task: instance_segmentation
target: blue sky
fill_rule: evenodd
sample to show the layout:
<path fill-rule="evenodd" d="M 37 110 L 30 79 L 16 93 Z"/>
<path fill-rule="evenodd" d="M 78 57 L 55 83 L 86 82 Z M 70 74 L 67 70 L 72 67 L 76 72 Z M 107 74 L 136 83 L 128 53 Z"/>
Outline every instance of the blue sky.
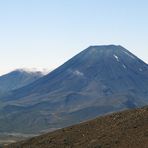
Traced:
<path fill-rule="evenodd" d="M 148 63 L 148 0 L 0 0 L 0 74 L 4 73 L 17 68 L 44 68 L 53 69 L 72 57 L 74 55 L 91 45 L 114 44 L 121 45 L 125 47 L 142 59 Z"/>

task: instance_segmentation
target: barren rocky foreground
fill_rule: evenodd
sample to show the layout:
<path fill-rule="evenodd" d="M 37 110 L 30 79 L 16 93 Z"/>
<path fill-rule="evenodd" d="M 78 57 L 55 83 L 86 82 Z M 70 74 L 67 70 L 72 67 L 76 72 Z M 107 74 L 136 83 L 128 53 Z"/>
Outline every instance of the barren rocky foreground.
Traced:
<path fill-rule="evenodd" d="M 132 110 L 123 111 L 123 112 L 116 113 L 102 117 L 97 118 L 93 120 L 66 128 L 58 130 L 54 132 L 50 133 L 37 137 L 31 139 L 27 141 L 17 142 L 19 143 L 9 145 L 4 147 L 9 148 L 148 148 L 148 107 L 144 107 L 144 108 Z"/>

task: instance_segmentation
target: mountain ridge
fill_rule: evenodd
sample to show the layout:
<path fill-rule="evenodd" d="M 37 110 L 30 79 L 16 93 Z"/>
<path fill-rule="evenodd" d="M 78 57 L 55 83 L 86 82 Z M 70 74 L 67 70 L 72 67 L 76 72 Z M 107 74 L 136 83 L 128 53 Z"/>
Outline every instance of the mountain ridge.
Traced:
<path fill-rule="evenodd" d="M 63 64 L 58 68 L 54 70 L 49 74 L 44 77 L 44 78 L 39 80 L 34 83 L 34 86 L 32 83 L 30 86 L 32 85 L 33 88 L 35 85 L 39 85 L 37 84 L 41 82 L 39 81 L 44 81 L 40 83 L 43 83 L 44 86 L 45 83 L 43 82 L 46 82 L 52 74 L 53 73 L 55 73 L 60 74 L 58 73 L 63 72 L 62 69 L 64 69 L 63 65 L 64 67 L 67 63 L 71 62 L 70 65 L 73 65 L 73 59 L 75 59 L 75 62 L 79 56 L 83 56 L 83 58 L 90 58 L 88 57 L 90 52 L 91 54 L 92 52 L 92 51 L 94 48 L 98 48 L 102 50 L 106 49 L 107 46 L 107 49 L 115 51 L 119 52 L 118 51 L 120 50 L 116 50 L 119 48 L 123 50 L 123 51 L 128 53 L 125 53 L 129 56 L 132 56 L 132 58 L 135 57 L 133 58 L 137 58 L 137 57 L 132 54 L 129 52 L 127 52 L 127 50 L 121 46 L 120 45 L 118 46 L 111 45 L 108 45 L 104 46 L 91 46 L 86 49 L 75 56 L 74 57 Z M 82 73 L 78 71 L 75 71 L 76 76 L 77 74 L 80 75 L 78 74 L 82 75 Z M 138 58 L 138 62 L 139 61 L 144 63 L 142 64 L 147 64 L 145 63 L 141 60 Z M 115 55 L 114 56 L 112 52 L 111 55 L 112 53 L 112 57 L 113 55 L 116 61 L 117 60 L 117 56 L 116 58 Z M 94 58 L 95 54 L 93 53 L 93 57 L 91 58 Z M 122 65 L 124 69 L 125 68 L 124 65 Z M 57 69 L 59 70 L 57 73 Z M 29 91 L 28 89 L 27 93 Z M 96 51 L 98 51 L 97 49 Z M 41 87 L 43 87 L 42 85 Z M 29 88 L 30 90 L 30 87 Z"/>
<path fill-rule="evenodd" d="M 31 133 L 35 131 L 37 133 L 43 130 L 55 128 L 59 128 L 67 126 L 87 120 L 95 118 L 96 116 L 126 109 L 140 107 L 148 104 L 148 65 L 124 48 L 120 46 L 108 45 L 110 46 L 91 46 L 84 50 L 44 77 L 22 88 L 13 91 L 8 95 L 0 99 L 3 105 L 2 111 L 8 116 L 7 121 L 15 119 L 15 122 L 13 126 L 0 124 L 1 130 L 3 131 L 7 130 L 8 131 L 22 132 Z M 7 122 L 5 118 L 2 117 L 3 123 Z M 11 115 L 8 114 L 9 109 L 11 109 Z"/>

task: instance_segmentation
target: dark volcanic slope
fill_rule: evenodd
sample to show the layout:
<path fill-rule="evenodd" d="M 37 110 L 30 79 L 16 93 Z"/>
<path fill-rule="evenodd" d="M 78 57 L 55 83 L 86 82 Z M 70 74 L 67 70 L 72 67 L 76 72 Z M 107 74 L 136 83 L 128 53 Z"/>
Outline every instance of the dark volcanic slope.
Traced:
<path fill-rule="evenodd" d="M 31 139 L 27 141 L 21 142 L 7 147 L 20 148 L 74 148 L 147 148 L 148 146 L 148 107 L 144 107 L 146 108 L 124 111 L 125 112 L 116 113 L 103 117 L 98 118 L 94 120 L 83 123 L 63 129 Z"/>
<path fill-rule="evenodd" d="M 92 119 L 96 116 L 129 108 L 133 108 L 148 105 L 148 65 L 124 48 L 120 46 L 109 45 L 107 46 L 91 46 L 80 53 L 46 76 L 20 89 L 13 91 L 8 95 L 0 99 L 1 104 L 0 113 L 0 132 L 22 132 L 31 133 L 54 128 L 59 128 L 78 123 L 85 120 Z"/>

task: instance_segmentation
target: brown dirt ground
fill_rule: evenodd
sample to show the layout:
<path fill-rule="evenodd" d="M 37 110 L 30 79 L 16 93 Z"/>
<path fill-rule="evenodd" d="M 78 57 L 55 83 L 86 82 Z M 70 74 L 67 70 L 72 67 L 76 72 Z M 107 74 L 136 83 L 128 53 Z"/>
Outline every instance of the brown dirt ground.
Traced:
<path fill-rule="evenodd" d="M 97 118 L 93 120 L 83 123 L 66 128 L 58 130 L 57 131 L 42 135 L 38 137 L 33 138 L 29 140 L 20 142 L 5 147 L 10 148 L 148 148 L 148 107 L 145 107 L 141 109 L 129 110 Z"/>

